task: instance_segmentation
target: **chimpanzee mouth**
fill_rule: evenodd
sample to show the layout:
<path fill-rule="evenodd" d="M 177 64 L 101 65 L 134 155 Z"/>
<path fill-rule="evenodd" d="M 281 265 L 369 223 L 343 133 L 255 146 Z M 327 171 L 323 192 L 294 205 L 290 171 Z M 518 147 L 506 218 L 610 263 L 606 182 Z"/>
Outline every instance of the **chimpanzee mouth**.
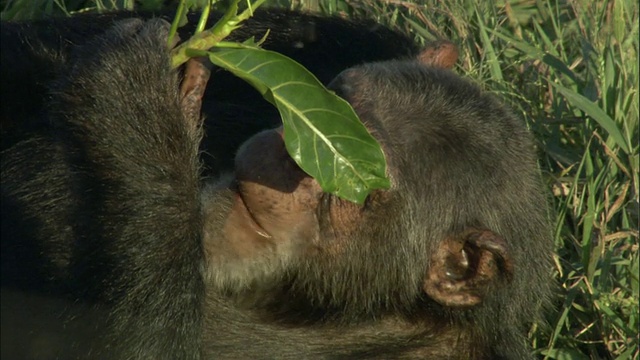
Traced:
<path fill-rule="evenodd" d="M 272 237 L 260 224 L 252 212 L 244 198 L 244 195 L 241 189 L 241 185 L 238 180 L 235 180 L 232 186 L 232 190 L 236 193 L 236 205 L 239 209 L 242 214 L 247 220 L 249 227 L 259 235 L 268 238 Z"/>

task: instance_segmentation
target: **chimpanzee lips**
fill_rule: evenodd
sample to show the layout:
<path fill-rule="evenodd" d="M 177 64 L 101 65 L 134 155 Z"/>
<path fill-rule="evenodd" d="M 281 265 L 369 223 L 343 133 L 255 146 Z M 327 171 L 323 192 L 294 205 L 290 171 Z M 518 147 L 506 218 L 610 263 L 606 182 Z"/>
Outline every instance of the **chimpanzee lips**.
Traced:
<path fill-rule="evenodd" d="M 260 224 L 252 212 L 244 198 L 244 195 L 241 189 L 241 185 L 237 179 L 234 183 L 233 189 L 236 194 L 236 198 L 235 202 L 240 211 L 247 220 L 249 227 L 261 236 L 268 238 L 272 237 Z"/>

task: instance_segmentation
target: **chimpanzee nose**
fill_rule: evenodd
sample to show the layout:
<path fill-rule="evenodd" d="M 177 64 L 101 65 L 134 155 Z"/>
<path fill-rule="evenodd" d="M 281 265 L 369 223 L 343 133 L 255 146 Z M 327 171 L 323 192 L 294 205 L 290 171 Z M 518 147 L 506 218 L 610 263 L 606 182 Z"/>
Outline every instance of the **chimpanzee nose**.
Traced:
<path fill-rule="evenodd" d="M 283 193 L 291 193 L 295 191 L 303 181 L 307 182 L 311 179 L 305 172 L 301 170 L 288 153 L 285 147 L 283 136 L 283 129 L 280 127 L 276 129 L 264 131 L 255 135 L 241 146 L 236 156 L 235 163 L 236 179 L 241 182 L 250 182 Z"/>

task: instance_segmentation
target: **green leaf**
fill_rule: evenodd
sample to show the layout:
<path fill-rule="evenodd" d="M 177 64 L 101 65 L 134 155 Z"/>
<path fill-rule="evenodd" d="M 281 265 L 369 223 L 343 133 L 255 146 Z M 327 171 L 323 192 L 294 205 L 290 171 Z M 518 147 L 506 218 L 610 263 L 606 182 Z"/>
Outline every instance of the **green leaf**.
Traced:
<path fill-rule="evenodd" d="M 233 73 L 251 84 L 269 101 L 277 107 L 283 120 L 285 145 L 290 155 L 305 172 L 316 179 L 324 191 L 335 194 L 345 199 L 362 204 L 371 191 L 378 188 L 389 188 L 390 183 L 386 176 L 386 164 L 383 152 L 375 139 L 370 135 L 349 104 L 324 87 L 312 74 L 302 66 L 284 55 L 245 44 L 221 43 L 207 55 L 213 63 Z"/>
<path fill-rule="evenodd" d="M 563 360 L 588 360 L 589 358 L 576 349 L 566 348 L 561 348 L 557 349 L 546 350 L 541 353 L 550 359 Z"/>
<path fill-rule="evenodd" d="M 615 142 L 625 153 L 629 154 L 630 150 L 625 139 L 615 121 L 607 115 L 607 113 L 596 104 L 585 97 L 558 84 L 550 83 L 564 96 L 567 101 L 581 110 L 587 115 L 594 119 L 603 129 L 605 129 Z"/>
<path fill-rule="evenodd" d="M 480 36 L 481 36 L 484 55 L 487 57 L 490 71 L 493 80 L 499 83 L 503 82 L 503 77 L 499 59 L 492 42 L 488 35 L 487 31 L 487 27 L 483 25 L 486 21 L 481 16 L 481 12 L 476 12 L 476 16 L 478 20 Z"/>
<path fill-rule="evenodd" d="M 561 59 L 550 53 L 548 53 L 523 41 L 521 41 L 505 35 L 495 30 L 487 29 L 493 34 L 519 50 L 523 53 L 532 58 L 540 60 L 556 70 L 566 75 L 576 82 L 576 75 L 563 63 Z"/>

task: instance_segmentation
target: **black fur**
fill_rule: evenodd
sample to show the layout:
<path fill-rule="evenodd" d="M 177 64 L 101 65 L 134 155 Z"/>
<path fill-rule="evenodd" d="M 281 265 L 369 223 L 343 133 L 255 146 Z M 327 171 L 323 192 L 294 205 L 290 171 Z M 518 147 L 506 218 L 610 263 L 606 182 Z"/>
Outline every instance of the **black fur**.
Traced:
<path fill-rule="evenodd" d="M 204 168 L 199 152 L 202 134 L 180 113 L 178 74 L 169 68 L 166 46 L 166 25 L 158 20 L 121 20 L 104 33 L 100 30 L 124 14 L 33 24 L 2 24 L 2 287 L 63 295 L 82 304 L 71 306 L 70 323 L 96 320 L 100 337 L 77 335 L 74 346 L 54 348 L 49 357 L 182 359 L 305 358 L 377 358 L 522 359 L 530 357 L 524 338 L 527 323 L 534 319 L 549 290 L 547 275 L 551 245 L 548 220 L 531 142 L 523 125 L 492 97 L 448 71 L 426 67 L 412 60 L 368 64 L 345 71 L 331 85 L 350 102 L 385 149 L 393 185 L 391 191 L 374 193 L 363 209 L 323 194 L 315 211 L 318 237 L 275 237 L 246 261 L 226 238 L 225 222 L 237 196 L 231 177 L 202 181 L 202 173 L 216 174 L 230 169 L 236 145 L 257 130 L 277 122 L 256 102 L 245 102 L 245 90 L 219 73 L 213 73 L 206 100 L 208 151 L 217 157 Z M 505 238 L 515 267 L 513 278 L 495 281 L 482 304 L 469 310 L 451 309 L 432 300 L 422 291 L 422 282 L 440 241 L 468 226 L 488 228 Z M 298 52 L 297 31 L 277 31 L 272 46 L 326 71 L 323 82 L 355 63 L 413 54 L 416 48 L 382 29 L 372 33 L 367 25 L 297 15 L 294 19 L 319 32 Z M 250 139 L 236 155 L 236 179 L 240 187 L 254 169 L 253 161 L 264 162 L 272 179 L 289 179 L 296 174 L 272 131 Z M 380 41 L 381 51 L 355 38 L 358 31 Z M 342 43 L 344 27 L 354 29 L 347 37 L 373 53 Z M 262 35 L 260 15 L 244 29 Z M 269 26 L 281 21 L 274 13 L 263 18 Z M 257 272 L 246 270 L 255 260 L 265 263 Z M 325 54 L 332 62 L 325 63 L 317 54 Z M 86 34 L 103 33 L 88 41 Z M 45 29 L 58 31 L 44 36 Z"/>

